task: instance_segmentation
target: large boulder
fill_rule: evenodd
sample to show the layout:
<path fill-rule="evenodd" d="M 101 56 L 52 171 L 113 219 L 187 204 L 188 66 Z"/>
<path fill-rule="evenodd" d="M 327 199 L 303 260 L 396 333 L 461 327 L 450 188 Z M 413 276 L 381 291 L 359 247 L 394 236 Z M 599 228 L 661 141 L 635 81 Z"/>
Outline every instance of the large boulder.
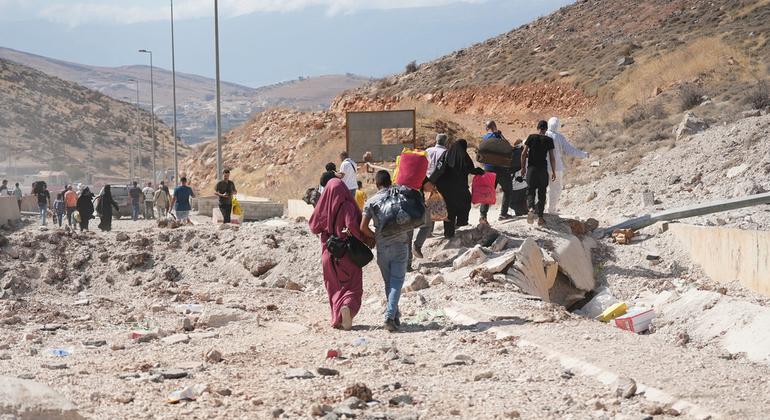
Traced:
<path fill-rule="evenodd" d="M 674 128 L 674 134 L 677 141 L 681 139 L 682 137 L 696 134 L 705 130 L 709 127 L 708 123 L 691 112 L 686 112 L 684 115 L 682 120 L 678 126 Z"/>
<path fill-rule="evenodd" d="M 75 420 L 84 418 L 77 413 L 77 407 L 71 402 L 46 385 L 30 380 L 25 380 L 7 376 L 0 376 L 0 418 L 8 415 L 12 418 L 27 419 L 46 419 Z"/>

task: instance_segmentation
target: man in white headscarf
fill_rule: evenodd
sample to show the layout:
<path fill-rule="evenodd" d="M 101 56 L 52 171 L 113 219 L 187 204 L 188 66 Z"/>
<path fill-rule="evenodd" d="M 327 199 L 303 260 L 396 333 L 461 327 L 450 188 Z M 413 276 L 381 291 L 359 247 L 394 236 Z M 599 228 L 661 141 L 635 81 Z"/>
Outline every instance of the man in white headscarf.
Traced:
<path fill-rule="evenodd" d="M 559 132 L 560 126 L 560 120 L 556 117 L 552 117 L 548 122 L 548 128 L 546 135 L 553 139 L 556 170 L 556 180 L 551 182 L 548 189 L 548 196 L 549 214 L 557 214 L 560 196 L 563 189 L 564 181 L 564 173 L 565 169 L 564 160 L 564 155 L 582 158 L 588 158 L 589 154 L 573 146 L 563 134 Z M 550 163 L 549 161 L 549 172 L 551 172 Z"/>

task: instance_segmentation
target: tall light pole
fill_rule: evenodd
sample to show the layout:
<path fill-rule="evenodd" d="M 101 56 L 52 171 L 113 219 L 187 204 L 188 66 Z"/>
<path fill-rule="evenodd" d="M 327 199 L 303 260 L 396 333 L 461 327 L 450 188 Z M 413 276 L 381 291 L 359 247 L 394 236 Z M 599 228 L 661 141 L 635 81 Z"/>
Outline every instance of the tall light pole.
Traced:
<path fill-rule="evenodd" d="M 137 144 L 133 146 L 137 151 L 139 164 L 137 169 L 129 171 L 132 173 L 130 182 L 134 180 L 134 175 L 141 180 L 141 175 L 143 163 L 142 158 L 142 136 L 140 130 L 140 112 L 139 89 L 139 80 L 135 79 L 130 79 L 127 81 L 135 83 L 136 91 L 135 116 L 136 116 L 135 125 L 135 132 L 137 136 L 133 141 Z M 136 166 L 132 154 L 131 167 L 133 168 Z"/>
<path fill-rule="evenodd" d="M 154 103 L 154 94 L 153 63 L 153 58 L 152 51 L 144 49 L 142 49 L 137 52 L 149 54 L 150 58 L 150 69 L 151 105 L 151 126 L 152 148 L 152 179 L 154 184 L 157 184 L 156 154 L 155 124 Z"/>
<path fill-rule="evenodd" d="M 216 72 L 216 121 L 217 135 L 216 158 L 216 176 L 217 180 L 222 180 L 222 153 L 221 149 L 222 145 L 221 132 L 221 101 L 220 78 L 219 42 L 218 8 L 218 0 L 214 0 L 215 36 L 215 50 Z"/>
<path fill-rule="evenodd" d="M 129 185 L 134 178 L 134 162 L 133 143 L 129 138 L 126 143 L 127 143 L 128 149 L 129 158 L 128 163 L 128 181 Z M 131 97 L 124 97 L 127 103 L 131 101 Z M 135 133 L 138 131 L 135 123 L 134 131 Z M 92 149 L 93 147 L 93 140 L 92 142 Z"/>
<path fill-rule="evenodd" d="M 173 181 L 175 186 L 177 184 L 178 174 L 179 173 L 178 168 L 177 141 L 177 110 L 176 95 L 175 72 L 175 53 L 174 30 L 174 21 L 173 0 L 170 0 L 171 9 L 171 41 L 172 63 L 172 86 L 173 108 L 173 148 L 174 169 Z M 164 169 L 164 180 L 165 178 L 165 167 Z"/>

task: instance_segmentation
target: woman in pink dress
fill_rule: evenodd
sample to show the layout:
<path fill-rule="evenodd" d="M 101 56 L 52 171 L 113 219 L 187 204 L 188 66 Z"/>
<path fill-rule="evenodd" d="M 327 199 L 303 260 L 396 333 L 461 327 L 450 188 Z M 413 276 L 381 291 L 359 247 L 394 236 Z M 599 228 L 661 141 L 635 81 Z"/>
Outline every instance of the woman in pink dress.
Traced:
<path fill-rule="evenodd" d="M 331 324 L 334 328 L 351 329 L 353 320 L 360 308 L 363 294 L 362 277 L 362 269 L 352 262 L 347 255 L 340 259 L 334 258 L 326 248 L 326 242 L 332 234 L 343 239 L 351 234 L 362 241 L 367 242 L 366 237 L 360 232 L 359 228 L 362 216 L 352 195 L 343 182 L 335 178 L 328 182 L 315 208 L 309 223 L 311 231 L 315 234 L 320 234 L 322 245 L 322 261 L 324 281 L 328 296 L 331 310 Z"/>

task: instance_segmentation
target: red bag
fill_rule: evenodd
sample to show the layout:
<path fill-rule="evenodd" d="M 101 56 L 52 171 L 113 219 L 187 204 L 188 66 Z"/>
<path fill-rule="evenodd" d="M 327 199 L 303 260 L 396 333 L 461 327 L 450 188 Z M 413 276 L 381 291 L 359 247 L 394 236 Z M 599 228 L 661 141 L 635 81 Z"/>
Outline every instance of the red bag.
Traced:
<path fill-rule="evenodd" d="M 475 175 L 472 182 L 472 204 L 483 204 L 492 205 L 496 203 L 496 174 L 492 172 L 488 172 L 483 175 Z"/>
<path fill-rule="evenodd" d="M 417 190 L 421 189 L 428 169 L 428 161 L 425 152 L 414 152 L 405 150 L 399 157 L 397 163 L 397 172 L 395 178 L 395 183 L 404 186 Z"/>

